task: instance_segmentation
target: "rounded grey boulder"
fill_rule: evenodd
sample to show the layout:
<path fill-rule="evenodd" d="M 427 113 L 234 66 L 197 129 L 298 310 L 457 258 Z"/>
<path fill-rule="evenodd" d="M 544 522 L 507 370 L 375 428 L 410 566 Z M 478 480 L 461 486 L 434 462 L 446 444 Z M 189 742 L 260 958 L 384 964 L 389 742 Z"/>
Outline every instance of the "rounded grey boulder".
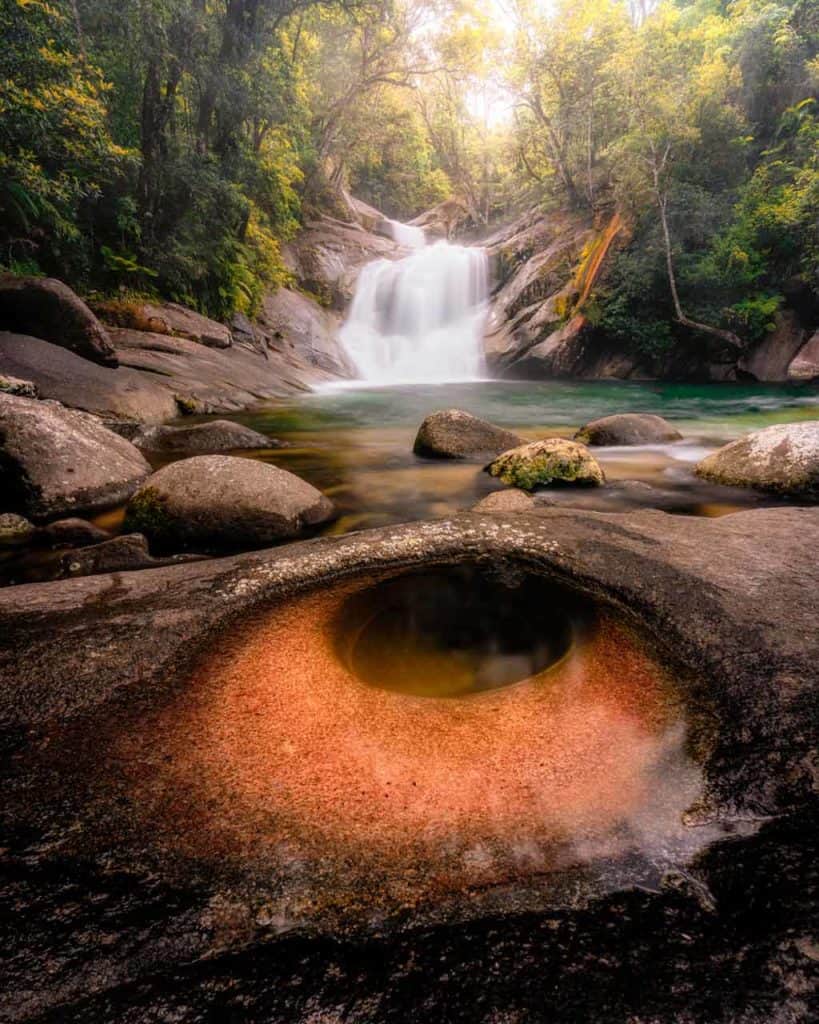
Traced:
<path fill-rule="evenodd" d="M 113 506 L 125 501 L 150 472 L 150 465 L 131 443 L 106 428 L 94 416 L 66 408 L 54 402 L 0 395 L 0 491 L 5 510 L 21 512 L 36 521 Z"/>
<path fill-rule="evenodd" d="M 652 414 L 625 413 L 611 415 L 591 421 L 579 429 L 574 436 L 574 440 L 590 446 L 626 446 L 663 443 L 681 440 L 682 434 L 663 418 Z"/>
<path fill-rule="evenodd" d="M 33 336 L 66 348 L 91 361 L 108 366 L 116 366 L 118 361 L 115 349 L 106 330 L 88 306 L 63 282 L 50 278 L 23 277 L 8 274 L 0 276 L 0 329 Z"/>
<path fill-rule="evenodd" d="M 427 416 L 422 423 L 416 437 L 413 450 L 416 455 L 428 458 L 459 459 L 497 454 L 526 443 L 524 438 L 462 410 L 450 409 L 435 412 Z"/>
<path fill-rule="evenodd" d="M 183 427 L 163 426 L 151 428 L 135 439 L 135 443 L 141 448 L 150 451 L 171 452 L 213 453 L 222 451 L 264 449 L 281 447 L 282 443 L 249 428 L 228 420 L 218 420 L 209 422 Z"/>
<path fill-rule="evenodd" d="M 156 547 L 166 550 L 194 548 L 201 550 L 257 548 L 298 536 L 309 528 L 325 522 L 334 515 L 334 504 L 314 487 L 294 474 L 259 461 L 223 455 L 206 455 L 178 461 L 154 473 L 133 496 L 127 507 L 125 524 L 126 530 L 144 533 Z"/>
<path fill-rule="evenodd" d="M 819 420 L 774 425 L 748 435 L 721 448 L 698 463 L 694 472 L 702 478 L 721 484 L 746 487 L 787 496 L 815 500 L 819 499 Z"/>

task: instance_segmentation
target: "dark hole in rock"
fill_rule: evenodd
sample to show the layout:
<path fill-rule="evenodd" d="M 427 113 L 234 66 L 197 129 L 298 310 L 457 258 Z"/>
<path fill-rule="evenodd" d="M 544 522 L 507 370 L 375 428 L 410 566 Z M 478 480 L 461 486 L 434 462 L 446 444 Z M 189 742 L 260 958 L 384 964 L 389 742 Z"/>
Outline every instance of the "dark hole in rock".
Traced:
<path fill-rule="evenodd" d="M 357 592 L 345 603 L 338 620 L 339 652 L 354 674 L 367 685 L 423 697 L 462 697 L 515 683 L 538 674 L 561 660 L 592 620 L 591 606 L 566 588 L 550 580 L 528 575 L 509 577 L 473 566 L 439 568 L 402 575 Z"/>

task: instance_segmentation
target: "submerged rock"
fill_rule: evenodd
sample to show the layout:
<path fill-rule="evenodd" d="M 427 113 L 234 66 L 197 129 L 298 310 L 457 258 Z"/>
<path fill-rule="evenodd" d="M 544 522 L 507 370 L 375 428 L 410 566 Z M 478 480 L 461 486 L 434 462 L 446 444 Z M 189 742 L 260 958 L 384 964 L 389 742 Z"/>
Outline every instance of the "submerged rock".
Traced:
<path fill-rule="evenodd" d="M 796 498 L 819 499 L 819 421 L 807 421 L 772 426 L 748 435 L 721 448 L 698 463 L 694 472 L 702 478 L 722 484 L 751 488 Z"/>
<path fill-rule="evenodd" d="M 476 513 L 495 515 L 532 512 L 535 508 L 534 500 L 531 495 L 522 490 L 516 489 L 508 489 L 491 493 L 475 504 L 472 511 Z"/>
<path fill-rule="evenodd" d="M 160 452 L 214 452 L 234 450 L 267 449 L 281 447 L 282 443 L 249 428 L 228 420 L 218 420 L 187 427 L 163 426 L 149 429 L 135 439 L 135 443 L 142 449 Z"/>
<path fill-rule="evenodd" d="M 119 536 L 63 555 L 53 568 L 50 574 L 51 579 L 69 578 L 107 573 L 115 573 L 159 567 L 202 560 L 202 556 L 191 554 L 176 555 L 170 558 L 156 558 L 150 554 L 146 536 L 136 533 Z"/>
<path fill-rule="evenodd" d="M 606 482 L 601 468 L 585 446 L 572 441 L 555 438 L 526 444 L 505 452 L 486 467 L 486 471 L 506 484 L 529 491 L 556 483 L 565 483 L 592 486 L 599 486 Z"/>
<path fill-rule="evenodd" d="M 652 414 L 624 413 L 603 417 L 587 423 L 576 432 L 574 440 L 586 445 L 599 446 L 625 446 L 663 443 L 681 440 L 682 436 L 665 418 Z"/>
<path fill-rule="evenodd" d="M 425 418 L 420 427 L 413 446 L 414 454 L 428 458 L 459 459 L 497 454 L 524 443 L 524 438 L 462 410 L 451 409 L 432 413 Z"/>
<path fill-rule="evenodd" d="M 46 519 L 66 514 L 109 507 L 125 500 L 150 473 L 150 465 L 131 443 L 108 430 L 93 416 L 63 407 L 56 403 L 0 395 L 0 480 L 2 484 L 2 499 L 7 507 L 19 510 L 34 519 Z"/>
<path fill-rule="evenodd" d="M 37 540 L 53 548 L 68 547 L 81 547 L 99 544 L 111 539 L 111 534 L 107 531 L 84 519 L 76 517 L 70 517 L 49 523 L 38 531 Z"/>
<path fill-rule="evenodd" d="M 151 542 L 166 550 L 190 548 L 209 549 L 238 549 L 260 547 L 297 536 L 331 518 L 334 513 L 333 503 L 314 487 L 292 473 L 258 461 L 222 455 L 208 455 L 182 460 L 165 467 L 150 477 L 131 499 L 126 510 L 125 529 L 146 533 Z"/>
<path fill-rule="evenodd" d="M 56 279 L 2 275 L 0 279 L 0 328 L 12 332 L 37 337 L 73 351 L 87 359 L 103 365 L 117 366 L 117 355 L 106 330 L 91 310 L 68 286 Z"/>

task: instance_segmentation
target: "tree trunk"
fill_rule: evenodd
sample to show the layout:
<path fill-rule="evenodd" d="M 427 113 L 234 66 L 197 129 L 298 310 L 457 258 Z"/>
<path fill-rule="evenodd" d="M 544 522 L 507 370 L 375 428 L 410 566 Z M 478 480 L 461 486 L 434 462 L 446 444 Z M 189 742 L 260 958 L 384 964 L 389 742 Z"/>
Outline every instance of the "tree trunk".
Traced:
<path fill-rule="evenodd" d="M 176 95 L 182 72 L 180 66 L 174 62 L 169 72 L 163 95 L 160 64 L 156 59 L 150 61 L 146 71 L 143 89 L 140 128 L 140 142 L 141 162 L 138 185 L 138 199 L 146 236 L 152 233 L 153 219 L 157 209 L 162 160 L 167 156 L 167 141 L 166 132 L 173 113 Z"/>
<path fill-rule="evenodd" d="M 661 192 L 658 184 L 659 176 L 655 169 L 655 193 L 659 211 L 663 234 L 668 279 L 676 318 L 679 323 L 691 329 L 700 331 L 718 338 L 730 345 L 741 350 L 745 347 L 741 339 L 733 332 L 695 321 L 686 316 L 681 306 L 676 279 L 670 233 L 667 216 L 667 195 Z"/>

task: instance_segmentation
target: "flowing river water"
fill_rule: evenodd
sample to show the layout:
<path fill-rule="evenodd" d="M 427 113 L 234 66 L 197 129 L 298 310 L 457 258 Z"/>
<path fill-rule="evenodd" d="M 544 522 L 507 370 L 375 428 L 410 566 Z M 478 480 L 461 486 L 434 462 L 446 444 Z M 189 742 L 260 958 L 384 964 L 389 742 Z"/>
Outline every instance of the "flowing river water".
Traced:
<path fill-rule="evenodd" d="M 594 449 L 609 481 L 609 487 L 582 491 L 571 489 L 543 492 L 538 500 L 576 505 L 600 511 L 622 511 L 643 506 L 687 514 L 715 515 L 777 501 L 746 490 L 713 486 L 695 478 L 692 467 L 711 450 L 747 432 L 779 422 L 819 418 L 819 388 L 754 384 L 705 385 L 598 381 L 580 382 L 556 381 L 525 382 L 475 381 L 462 383 L 335 387 L 290 400 L 262 405 L 231 417 L 291 445 L 257 456 L 299 474 L 332 497 L 341 515 L 325 531 L 333 533 L 448 514 L 467 509 L 499 485 L 473 463 L 422 460 L 412 454 L 413 439 L 424 416 L 437 409 L 462 408 L 532 439 L 551 436 L 569 437 L 587 420 L 616 412 L 641 411 L 663 414 L 680 430 L 685 440 L 672 444 L 641 447 Z"/>

